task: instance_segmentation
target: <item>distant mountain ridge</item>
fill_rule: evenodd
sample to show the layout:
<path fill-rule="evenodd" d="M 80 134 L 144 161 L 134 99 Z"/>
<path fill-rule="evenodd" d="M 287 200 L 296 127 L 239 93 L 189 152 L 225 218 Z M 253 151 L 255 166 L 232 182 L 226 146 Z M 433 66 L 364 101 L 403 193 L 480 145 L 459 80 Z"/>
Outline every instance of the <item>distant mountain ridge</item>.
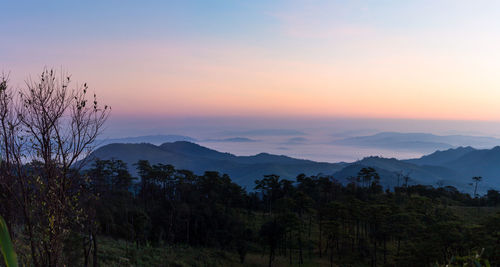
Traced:
<path fill-rule="evenodd" d="M 135 143 L 133 144 L 142 143 L 148 143 L 157 145 L 169 142 L 183 141 L 196 142 L 197 140 L 193 138 L 187 136 L 179 135 L 148 135 L 144 136 L 129 137 L 119 138 L 110 138 L 100 139 L 95 142 L 97 146 L 102 146 L 110 144 L 119 143 Z"/>
<path fill-rule="evenodd" d="M 431 154 L 422 156 L 421 158 L 407 160 L 405 161 L 419 165 L 442 165 L 448 162 L 458 159 L 468 153 L 477 150 L 469 146 L 465 147 L 460 147 L 452 149 L 444 150 L 443 151 L 439 150 Z"/>
<path fill-rule="evenodd" d="M 438 150 L 442 150 L 464 146 L 470 146 L 478 148 L 488 148 L 500 145 L 500 139 L 492 137 L 480 136 L 454 135 L 437 135 L 426 133 L 410 133 L 388 132 L 382 132 L 372 135 L 351 137 L 333 141 L 334 144 L 351 146 L 370 147 L 382 148 L 398 150 L 408 150 L 428 152 Z"/>
<path fill-rule="evenodd" d="M 308 175 L 331 175 L 341 182 L 346 183 L 350 177 L 356 176 L 360 169 L 364 167 L 374 167 L 379 173 L 381 177 L 381 183 L 385 188 L 403 184 L 400 175 L 409 175 L 413 184 L 437 185 L 437 183 L 455 186 L 463 191 L 471 190 L 469 184 L 472 176 L 483 176 L 484 180 L 481 184 L 479 190 L 483 192 L 491 187 L 500 188 L 500 178 L 496 174 L 500 174 L 500 147 L 479 150 L 471 147 L 462 147 L 435 152 L 417 159 L 401 160 L 392 158 L 370 157 L 351 163 L 328 163 L 292 158 L 287 156 L 262 153 L 251 156 L 238 156 L 228 153 L 220 152 L 188 141 L 178 141 L 155 145 L 142 143 L 138 144 L 110 144 L 97 149 L 91 156 L 92 158 L 107 159 L 119 159 L 127 163 L 132 174 L 136 175 L 134 164 L 139 160 L 147 160 L 154 164 L 160 163 L 173 165 L 177 168 L 190 170 L 199 175 L 206 171 L 216 171 L 230 175 L 234 181 L 250 190 L 254 188 L 254 181 L 261 178 L 267 174 L 276 174 L 287 179 L 295 179 L 298 174 L 304 173 Z"/>
<path fill-rule="evenodd" d="M 223 131 L 219 134 L 223 136 L 299 136 L 306 135 L 306 133 L 297 130 L 289 129 L 251 129 L 253 130 L 249 130 L 231 131 L 232 130 Z"/>
<path fill-rule="evenodd" d="M 232 138 L 214 139 L 208 139 L 203 141 L 208 142 L 229 142 L 242 143 L 257 142 L 257 140 L 252 139 L 244 137 L 232 137 Z M 190 140 L 186 140 L 184 141 L 188 141 Z"/>

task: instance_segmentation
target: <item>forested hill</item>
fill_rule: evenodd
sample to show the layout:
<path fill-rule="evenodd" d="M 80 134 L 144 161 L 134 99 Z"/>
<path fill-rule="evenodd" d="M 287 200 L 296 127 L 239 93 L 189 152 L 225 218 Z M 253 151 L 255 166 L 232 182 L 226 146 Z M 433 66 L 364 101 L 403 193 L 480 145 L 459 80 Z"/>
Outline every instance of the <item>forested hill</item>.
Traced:
<path fill-rule="evenodd" d="M 452 170 L 465 180 L 464 181 L 469 182 L 471 176 L 481 176 L 484 182 L 483 189 L 494 188 L 500 188 L 500 146 L 497 146 L 491 149 L 476 149 L 469 147 L 460 147 L 455 149 L 451 149 L 443 151 L 436 151 L 436 152 L 418 159 L 408 160 L 406 162 L 423 166 L 434 166 L 447 169 Z"/>
<path fill-rule="evenodd" d="M 141 160 L 147 160 L 152 164 L 160 163 L 173 165 L 178 169 L 186 169 L 192 171 L 197 174 L 202 174 L 206 171 L 215 171 L 228 174 L 233 178 L 235 182 L 248 189 L 252 190 L 254 186 L 254 181 L 267 174 L 277 174 L 284 178 L 294 179 L 298 174 L 303 173 L 313 175 L 321 173 L 326 174 L 332 174 L 340 170 L 344 167 L 345 163 L 323 163 L 264 153 L 252 156 L 236 156 L 232 154 L 219 152 L 190 142 L 180 141 L 179 142 L 167 143 L 157 146 L 150 144 L 112 144 L 101 147 L 94 152 L 90 157 L 101 159 L 119 159 L 127 163 L 130 172 L 135 176 L 136 170 L 134 164 Z"/>
<path fill-rule="evenodd" d="M 210 149 L 191 142 L 179 141 L 156 146 L 151 144 L 111 144 L 101 147 L 94 152 L 91 157 L 101 159 L 119 159 L 127 163 L 129 169 L 132 174 L 136 176 L 136 169 L 134 164 L 141 160 L 147 160 L 152 164 L 160 163 L 173 165 L 178 169 L 185 169 L 190 170 L 197 174 L 203 174 L 206 170 L 229 174 L 235 182 L 250 190 L 254 188 L 254 181 L 268 174 L 275 174 L 287 179 L 293 179 L 299 174 L 303 173 L 307 175 L 332 175 L 341 182 L 347 182 L 350 177 L 355 177 L 362 167 L 374 167 L 381 176 L 381 185 L 386 188 L 401 185 L 405 182 L 404 176 L 409 176 L 408 183 L 413 184 L 436 185 L 436 184 L 453 185 L 463 191 L 470 191 L 470 180 L 472 176 L 483 176 L 483 180 L 478 191 L 484 192 L 490 188 L 498 188 L 500 184 L 500 179 L 496 178 L 495 173 L 500 173 L 500 147 L 488 150 L 477 150 L 471 147 L 451 149 L 444 151 L 438 151 L 419 159 L 405 160 L 390 159 L 378 157 L 368 157 L 354 163 L 323 163 L 277 155 L 262 153 L 252 156 L 239 156 Z"/>

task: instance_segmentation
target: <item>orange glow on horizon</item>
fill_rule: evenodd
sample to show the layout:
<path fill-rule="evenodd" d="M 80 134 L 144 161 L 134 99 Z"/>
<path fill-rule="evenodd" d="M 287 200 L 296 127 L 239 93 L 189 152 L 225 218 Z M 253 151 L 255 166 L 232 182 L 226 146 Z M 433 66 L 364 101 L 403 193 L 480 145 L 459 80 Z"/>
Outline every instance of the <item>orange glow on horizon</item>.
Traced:
<path fill-rule="evenodd" d="M 180 42 L 129 41 L 118 44 L 102 42 L 80 47 L 71 47 L 59 52 L 66 55 L 61 66 L 71 72 L 76 81 L 87 82 L 103 102 L 113 107 L 113 113 L 119 116 L 135 115 L 156 116 L 316 116 L 472 120 L 500 120 L 500 109 L 496 108 L 500 93 L 500 82 L 495 71 L 500 69 L 500 53 L 496 48 L 489 46 L 480 51 L 473 49 L 466 43 L 461 47 L 451 49 L 416 43 L 417 37 L 394 37 L 381 34 L 369 41 L 362 39 L 338 45 L 333 50 L 308 48 L 302 54 L 292 51 L 265 48 L 213 41 L 202 45 Z M 16 63 L 34 76 L 41 68 L 38 62 L 26 60 Z M 23 74 L 16 73 L 15 80 L 22 87 Z M 51 53 L 41 57 L 40 62 L 50 62 Z"/>

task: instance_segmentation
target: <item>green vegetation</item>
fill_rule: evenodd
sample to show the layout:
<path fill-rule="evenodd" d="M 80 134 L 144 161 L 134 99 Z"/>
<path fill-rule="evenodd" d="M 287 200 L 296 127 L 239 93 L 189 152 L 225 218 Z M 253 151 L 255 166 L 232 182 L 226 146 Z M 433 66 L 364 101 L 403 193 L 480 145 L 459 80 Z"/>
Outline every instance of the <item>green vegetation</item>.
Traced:
<path fill-rule="evenodd" d="M 500 211 L 492 197 L 497 195 L 493 191 L 481 198 L 473 198 L 449 186 L 437 188 L 422 185 L 397 187 L 392 191 L 383 191 L 375 171 L 369 167 L 363 170 L 346 185 L 339 184 L 333 177 L 298 175 L 296 182 L 282 179 L 275 175 L 269 175 L 256 181 L 255 192 L 246 192 L 239 186 L 231 182 L 230 177 L 214 172 L 207 172 L 201 176 L 163 164 L 151 165 L 146 161 L 139 161 L 136 165 L 141 181 L 134 184 L 125 164 L 118 160 L 97 161 L 85 175 L 95 181 L 88 185 L 98 196 L 95 214 L 99 226 L 97 235 L 104 237 L 98 255 L 102 262 L 108 264 L 195 266 L 239 265 L 254 266 L 322 265 L 429 266 L 448 264 L 463 266 L 470 255 L 482 251 L 481 257 L 493 264 L 499 263 Z"/>
<path fill-rule="evenodd" d="M 245 258 L 245 262 L 241 263 L 239 254 L 234 251 L 202 247 L 192 247 L 184 245 L 155 247 L 151 246 L 131 247 L 124 240 L 115 240 L 107 237 L 102 239 L 101 244 L 101 249 L 99 253 L 100 265 L 103 266 L 256 266 L 264 266 L 268 264 L 266 255 L 259 253 L 248 253 Z M 303 266 L 316 266 L 328 264 L 327 259 L 316 258 L 306 260 Z M 282 256 L 278 256 L 275 260 L 275 266 L 288 266 L 289 258 Z"/>
<path fill-rule="evenodd" d="M 5 263 L 7 267 L 18 267 L 17 256 L 14 250 L 8 229 L 4 219 L 0 215 L 0 249 L 2 254 L 4 258 Z"/>

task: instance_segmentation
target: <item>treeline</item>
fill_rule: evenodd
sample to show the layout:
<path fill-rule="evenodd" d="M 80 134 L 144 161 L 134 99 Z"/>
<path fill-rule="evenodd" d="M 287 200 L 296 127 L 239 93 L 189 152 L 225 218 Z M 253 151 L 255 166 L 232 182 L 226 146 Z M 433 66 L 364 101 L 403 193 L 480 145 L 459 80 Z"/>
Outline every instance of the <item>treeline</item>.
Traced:
<path fill-rule="evenodd" d="M 272 266 L 276 257 L 286 257 L 289 264 L 300 265 L 309 259 L 319 257 L 327 259 L 331 265 L 356 263 L 369 266 L 429 266 L 437 263 L 446 264 L 453 260 L 458 264 L 468 260 L 460 257 L 480 253 L 493 265 L 500 264 L 500 214 L 483 214 L 481 207 L 500 205 L 498 191 L 491 190 L 483 197 L 472 198 L 450 186 L 436 188 L 420 185 L 397 187 L 392 190 L 383 191 L 379 183 L 379 177 L 373 168 L 365 168 L 345 186 L 329 176 L 313 176 L 299 175 L 294 182 L 271 174 L 256 181 L 254 190 L 247 191 L 231 181 L 229 176 L 213 172 L 198 175 L 186 170 L 176 170 L 173 166 L 160 164 L 152 165 L 146 161 L 139 161 L 136 165 L 139 178 L 136 182 L 128 172 L 126 164 L 119 160 L 99 160 L 84 174 L 87 191 L 93 194 L 83 205 L 96 217 L 88 217 L 96 222 L 89 230 L 94 242 L 102 235 L 126 240 L 133 246 L 160 246 L 181 244 L 198 247 L 212 247 L 238 253 L 243 264 L 247 252 L 260 253 L 268 256 L 268 265 Z M 469 210 L 476 217 L 467 222 L 456 214 L 462 210 Z M 84 249 L 85 253 L 99 249 L 97 244 Z"/>

